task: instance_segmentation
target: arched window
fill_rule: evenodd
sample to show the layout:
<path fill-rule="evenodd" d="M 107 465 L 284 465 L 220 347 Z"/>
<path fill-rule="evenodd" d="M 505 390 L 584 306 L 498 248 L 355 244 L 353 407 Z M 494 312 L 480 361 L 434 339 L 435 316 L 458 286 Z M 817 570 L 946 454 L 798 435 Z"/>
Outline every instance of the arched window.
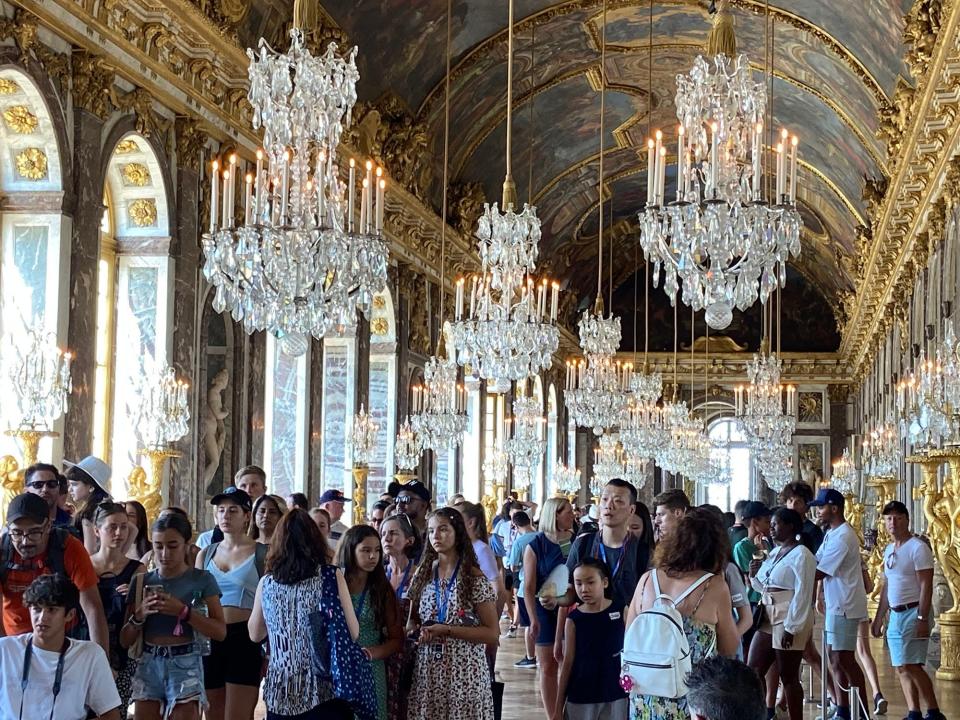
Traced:
<path fill-rule="evenodd" d="M 722 417 L 709 425 L 709 437 L 716 444 L 721 446 L 720 457 L 728 469 L 731 481 L 728 486 L 709 485 L 705 489 L 705 502 L 715 505 L 726 511 L 732 511 L 735 503 L 740 500 L 751 499 L 751 489 L 752 459 L 749 446 L 736 420 L 730 417 Z"/>
<path fill-rule="evenodd" d="M 170 222 L 165 175 L 155 150 L 147 139 L 132 132 L 120 137 L 112 149 L 107 163 L 104 192 L 105 215 L 101 224 L 100 255 L 98 270 L 97 344 L 96 353 L 94 450 L 112 466 L 111 493 L 123 497 L 126 493 L 125 480 L 138 462 L 138 451 L 142 444 L 133 420 L 139 399 L 135 391 L 135 379 L 141 376 L 146 362 L 170 362 L 172 331 L 172 301 L 173 265 L 169 254 Z"/>
<path fill-rule="evenodd" d="M 5 343 L 16 343 L 34 328 L 53 334 L 60 348 L 66 345 L 67 330 L 68 274 L 60 269 L 69 266 L 69 228 L 61 211 L 63 184 L 59 144 L 49 108 L 39 88 L 27 74 L 15 67 L 0 68 L 0 147 L 0 193 L 5 198 L 0 231 L 0 328 Z M 0 422 L 5 430 L 20 423 L 15 402 L 0 403 Z M 40 445 L 40 457 L 52 457 L 61 453 L 60 442 L 45 438 Z M 21 455 L 13 439 L 0 434 L 0 455 Z"/>

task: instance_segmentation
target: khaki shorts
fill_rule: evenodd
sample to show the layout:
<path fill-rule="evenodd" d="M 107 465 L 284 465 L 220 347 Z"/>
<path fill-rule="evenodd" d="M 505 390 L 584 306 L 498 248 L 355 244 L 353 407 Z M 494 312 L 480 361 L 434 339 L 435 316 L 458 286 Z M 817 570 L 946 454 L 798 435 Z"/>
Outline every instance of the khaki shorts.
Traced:
<path fill-rule="evenodd" d="M 812 636 L 813 626 L 813 622 L 812 617 L 799 632 L 794 633 L 791 647 L 786 649 L 782 646 L 784 631 L 784 626 L 781 622 L 773 627 L 765 613 L 764 618 L 759 628 L 759 631 L 772 635 L 772 645 L 773 649 L 778 650 L 803 651 Z"/>

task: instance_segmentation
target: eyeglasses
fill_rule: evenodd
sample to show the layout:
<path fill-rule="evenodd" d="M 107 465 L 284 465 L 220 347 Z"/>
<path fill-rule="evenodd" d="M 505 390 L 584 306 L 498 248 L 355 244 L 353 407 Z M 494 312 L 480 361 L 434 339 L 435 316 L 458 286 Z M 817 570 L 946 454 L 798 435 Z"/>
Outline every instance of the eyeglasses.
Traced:
<path fill-rule="evenodd" d="M 9 528 L 8 533 L 12 540 L 21 540 L 25 539 L 32 540 L 39 540 L 47 529 L 43 526 L 24 531 L 14 528 Z"/>
<path fill-rule="evenodd" d="M 412 496 L 406 495 L 402 495 L 397 498 L 396 503 L 398 505 L 405 504 L 409 504 L 420 498 Z"/>
<path fill-rule="evenodd" d="M 28 487 L 35 490 L 41 490 L 45 488 L 50 489 L 55 489 L 59 488 L 60 484 L 59 480 L 49 480 L 45 481 L 33 481 L 27 484 Z"/>

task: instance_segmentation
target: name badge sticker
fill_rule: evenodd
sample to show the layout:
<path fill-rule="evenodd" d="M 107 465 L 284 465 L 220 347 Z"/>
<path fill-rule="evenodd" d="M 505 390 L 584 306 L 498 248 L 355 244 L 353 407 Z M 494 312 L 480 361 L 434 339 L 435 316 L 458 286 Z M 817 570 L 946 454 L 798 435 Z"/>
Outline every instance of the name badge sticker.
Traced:
<path fill-rule="evenodd" d="M 621 619 L 621 613 L 619 612 L 610 612 L 609 615 L 610 620 L 617 620 Z"/>

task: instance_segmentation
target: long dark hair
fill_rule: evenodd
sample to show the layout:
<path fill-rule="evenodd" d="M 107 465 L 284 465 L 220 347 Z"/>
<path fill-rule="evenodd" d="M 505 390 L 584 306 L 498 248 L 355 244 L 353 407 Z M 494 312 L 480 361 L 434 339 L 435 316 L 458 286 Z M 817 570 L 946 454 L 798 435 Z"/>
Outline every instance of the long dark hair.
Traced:
<path fill-rule="evenodd" d="M 149 535 L 149 525 L 147 515 L 144 506 L 139 502 L 135 500 L 128 500 L 124 502 L 125 508 L 132 507 L 136 518 L 137 537 L 135 543 L 138 555 L 142 557 L 151 549 L 151 545 Z"/>
<path fill-rule="evenodd" d="M 456 590 L 459 608 L 464 609 L 470 606 L 469 599 L 473 594 L 475 584 L 483 575 L 478 576 L 479 565 L 461 513 L 452 508 L 445 507 L 436 510 L 428 515 L 427 521 L 434 517 L 441 518 L 449 523 L 455 531 L 455 549 L 460 560 L 459 576 L 460 582 Z M 439 557 L 429 538 L 425 545 L 420 563 L 410 584 L 409 595 L 413 609 L 418 609 L 422 593 L 432 578 L 434 561 Z"/>
<path fill-rule="evenodd" d="M 265 562 L 266 572 L 271 573 L 276 581 L 285 585 L 292 585 L 318 575 L 320 567 L 327 563 L 325 548 L 326 544 L 316 524 L 305 510 L 296 508 L 283 515 L 275 531 Z"/>
<path fill-rule="evenodd" d="M 655 546 L 655 534 L 650 512 L 646 504 L 640 500 L 635 503 L 635 514 L 642 520 L 643 530 L 640 540 L 652 551 Z"/>
<path fill-rule="evenodd" d="M 110 495 L 94 481 L 92 477 L 80 468 L 73 467 L 65 474 L 68 481 L 82 482 L 92 487 L 91 494 L 77 510 L 73 522 L 75 528 L 82 530 L 82 524 L 84 520 L 94 523 L 94 518 L 97 509 L 102 502 L 112 500 Z"/>
<path fill-rule="evenodd" d="M 385 627 L 388 623 L 388 619 L 396 618 L 397 610 L 395 595 L 387 577 L 382 560 L 383 554 L 379 533 L 373 527 L 365 525 L 357 525 L 349 528 L 340 539 L 337 550 L 337 563 L 342 569 L 347 580 L 361 572 L 356 563 L 356 549 L 365 539 L 375 539 L 380 552 L 381 560 L 372 571 L 367 574 L 365 589 L 374 609 L 375 627 Z"/>

